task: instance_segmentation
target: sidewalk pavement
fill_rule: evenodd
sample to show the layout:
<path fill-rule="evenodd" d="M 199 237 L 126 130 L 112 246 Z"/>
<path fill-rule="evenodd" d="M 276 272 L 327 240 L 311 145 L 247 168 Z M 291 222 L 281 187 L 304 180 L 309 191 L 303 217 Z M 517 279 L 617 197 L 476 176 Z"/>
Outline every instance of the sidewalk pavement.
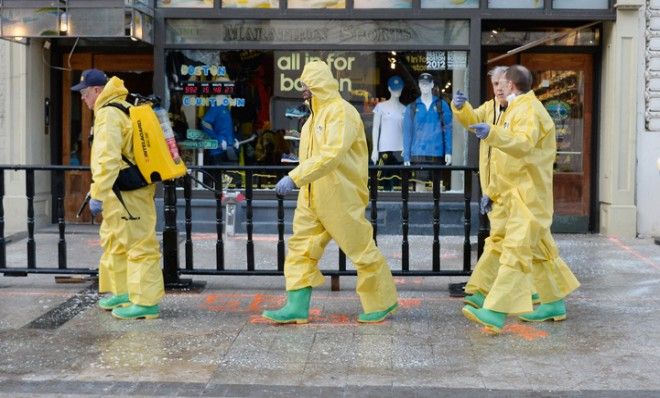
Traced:
<path fill-rule="evenodd" d="M 449 297 L 448 282 L 465 282 L 466 278 L 428 277 L 396 277 L 403 307 L 390 319 L 379 325 L 360 325 L 354 321 L 361 308 L 354 291 L 355 277 L 341 277 L 342 291 L 330 292 L 329 281 L 312 295 L 312 322 L 306 325 L 274 326 L 258 316 L 264 308 L 277 308 L 285 300 L 283 277 L 241 276 L 196 276 L 192 279 L 208 283 L 202 291 L 168 292 L 162 304 L 161 319 L 149 321 L 120 321 L 96 307 L 96 287 L 94 279 L 68 284 L 55 283 L 53 275 L 31 275 L 27 277 L 0 277 L 0 396 L 198 396 L 241 397 L 316 396 L 399 397 L 403 396 L 502 397 L 572 396 L 583 397 L 660 397 L 660 321 L 658 292 L 660 288 L 660 247 L 650 239 L 625 240 L 595 235 L 556 235 L 561 252 L 583 285 L 567 299 L 568 318 L 565 322 L 529 324 L 510 318 L 502 336 L 491 336 L 461 315 L 462 300 Z M 81 229 L 67 237 L 69 267 L 94 267 L 100 253 L 96 229 Z M 57 235 L 50 229 L 36 235 L 38 266 L 57 266 Z M 214 235 L 199 234 L 194 237 L 196 263 L 211 266 L 214 253 Z M 412 266 L 430 268 L 429 237 L 411 237 Z M 459 268 L 462 237 L 442 237 L 442 263 Z M 245 268 L 244 237 L 227 240 L 227 267 Z M 256 249 L 257 267 L 273 266 L 273 236 L 257 236 Z M 396 269 L 400 264 L 401 236 L 379 237 L 378 244 Z M 25 266 L 26 240 L 18 237 L 7 246 L 8 265 Z M 322 268 L 336 268 L 336 248 L 328 249 Z"/>

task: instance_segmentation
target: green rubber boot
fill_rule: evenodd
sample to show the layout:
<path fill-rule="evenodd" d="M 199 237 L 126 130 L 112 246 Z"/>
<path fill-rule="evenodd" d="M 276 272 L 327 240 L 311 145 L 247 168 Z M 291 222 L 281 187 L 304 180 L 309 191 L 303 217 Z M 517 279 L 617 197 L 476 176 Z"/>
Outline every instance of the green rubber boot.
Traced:
<path fill-rule="evenodd" d="M 100 299 L 98 302 L 99 307 L 105 310 L 113 310 L 114 308 L 127 306 L 130 305 L 130 302 L 128 293 L 124 293 L 126 294 L 113 295 Z"/>
<path fill-rule="evenodd" d="M 358 322 L 363 323 L 376 323 L 384 321 L 388 316 L 394 314 L 398 308 L 398 302 L 383 311 L 379 311 L 367 313 L 361 313 L 358 318 Z"/>
<path fill-rule="evenodd" d="M 520 315 L 519 319 L 529 322 L 542 322 L 548 320 L 561 321 L 566 319 L 566 311 L 564 299 L 561 299 L 554 302 L 542 304 L 537 307 L 537 309 L 532 312 Z"/>
<path fill-rule="evenodd" d="M 474 293 L 474 294 L 466 296 L 463 298 L 463 302 L 466 304 L 471 306 L 475 308 L 479 308 L 483 307 L 483 304 L 485 300 L 485 296 L 480 292 L 478 291 Z"/>
<path fill-rule="evenodd" d="M 287 291 L 287 301 L 286 305 L 278 310 L 271 311 L 267 310 L 262 313 L 262 317 L 277 323 L 285 324 L 290 323 L 303 324 L 309 322 L 309 311 L 312 289 L 311 287 L 307 287 L 296 290 Z"/>
<path fill-rule="evenodd" d="M 149 306 L 143 306 L 135 304 L 125 307 L 119 307 L 112 310 L 112 315 L 116 318 L 125 320 L 142 319 L 154 319 L 159 317 L 160 310 L 159 305 Z"/>
<path fill-rule="evenodd" d="M 499 312 L 483 308 L 476 309 L 468 305 L 463 307 L 462 311 L 465 317 L 470 320 L 485 326 L 488 331 L 493 334 L 499 334 L 504 326 L 505 324 L 507 313 Z"/>
<path fill-rule="evenodd" d="M 540 297 L 538 293 L 533 293 L 531 297 L 532 301 L 532 304 L 540 304 L 541 302 Z"/>

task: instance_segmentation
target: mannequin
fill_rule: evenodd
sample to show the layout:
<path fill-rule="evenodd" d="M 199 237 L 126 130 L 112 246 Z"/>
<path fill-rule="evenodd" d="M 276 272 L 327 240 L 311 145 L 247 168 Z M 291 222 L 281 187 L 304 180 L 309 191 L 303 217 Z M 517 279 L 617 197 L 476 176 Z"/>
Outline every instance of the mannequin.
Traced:
<path fill-rule="evenodd" d="M 421 95 L 412 103 L 407 106 L 404 116 L 403 129 L 403 146 L 402 157 L 406 166 L 413 164 L 441 164 L 450 165 L 452 160 L 452 113 L 448 104 L 442 99 L 432 95 L 434 84 L 432 75 L 428 73 L 422 73 L 417 80 Z M 419 172 L 418 179 L 428 180 L 429 172 Z M 448 185 L 448 178 L 443 182 Z"/>
<path fill-rule="evenodd" d="M 381 165 L 401 165 L 401 159 L 400 154 L 403 147 L 403 118 L 406 107 L 399 100 L 403 87 L 403 81 L 401 77 L 397 76 L 393 76 L 388 79 L 388 89 L 390 93 L 390 97 L 388 100 L 378 103 L 374 109 L 374 115 L 372 131 L 372 143 L 373 147 L 371 158 L 374 164 Z M 391 190 L 394 182 L 389 178 L 383 178 L 383 185 L 385 189 Z M 392 172 L 383 172 L 381 177 L 390 177 Z"/>

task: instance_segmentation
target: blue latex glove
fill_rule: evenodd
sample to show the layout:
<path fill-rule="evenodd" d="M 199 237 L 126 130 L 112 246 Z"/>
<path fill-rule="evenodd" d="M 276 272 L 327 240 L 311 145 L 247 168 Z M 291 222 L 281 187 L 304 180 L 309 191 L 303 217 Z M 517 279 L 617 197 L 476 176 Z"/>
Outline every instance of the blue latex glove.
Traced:
<path fill-rule="evenodd" d="M 275 190 L 278 195 L 283 196 L 287 194 L 297 187 L 296 186 L 292 179 L 288 175 L 280 179 L 276 185 Z"/>
<path fill-rule="evenodd" d="M 103 204 L 102 201 L 97 200 L 92 198 L 89 202 L 89 207 L 92 215 L 95 216 L 101 213 Z"/>
<path fill-rule="evenodd" d="M 491 199 L 487 196 L 483 195 L 480 200 L 480 212 L 483 216 L 492 210 L 492 203 Z"/>
<path fill-rule="evenodd" d="M 457 90 L 457 91 L 453 98 L 453 102 L 456 108 L 460 110 L 463 106 L 467 100 L 467 97 L 459 90 Z"/>
<path fill-rule="evenodd" d="M 478 123 L 469 126 L 468 129 L 474 132 L 478 138 L 483 140 L 484 139 L 488 137 L 490 131 L 490 127 L 489 124 L 485 123 Z"/>

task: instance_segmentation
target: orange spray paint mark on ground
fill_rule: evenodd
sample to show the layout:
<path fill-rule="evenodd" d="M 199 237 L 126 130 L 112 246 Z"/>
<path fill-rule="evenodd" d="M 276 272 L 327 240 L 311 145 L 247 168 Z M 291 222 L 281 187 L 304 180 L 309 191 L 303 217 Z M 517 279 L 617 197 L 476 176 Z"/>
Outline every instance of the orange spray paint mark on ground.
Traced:
<path fill-rule="evenodd" d="M 410 298 L 403 298 L 398 300 L 400 308 L 416 308 L 420 307 L 422 303 L 422 299 Z"/>
<path fill-rule="evenodd" d="M 632 248 L 626 245 L 618 239 L 614 237 L 607 238 L 612 242 L 613 242 L 621 248 L 651 266 L 657 270 L 660 270 L 660 265 L 656 264 L 653 260 L 639 253 Z"/>
<path fill-rule="evenodd" d="M 513 334 L 519 336 L 525 340 L 530 341 L 548 337 L 549 333 L 531 326 L 523 324 L 507 324 L 502 331 L 502 333 L 507 334 Z"/>

